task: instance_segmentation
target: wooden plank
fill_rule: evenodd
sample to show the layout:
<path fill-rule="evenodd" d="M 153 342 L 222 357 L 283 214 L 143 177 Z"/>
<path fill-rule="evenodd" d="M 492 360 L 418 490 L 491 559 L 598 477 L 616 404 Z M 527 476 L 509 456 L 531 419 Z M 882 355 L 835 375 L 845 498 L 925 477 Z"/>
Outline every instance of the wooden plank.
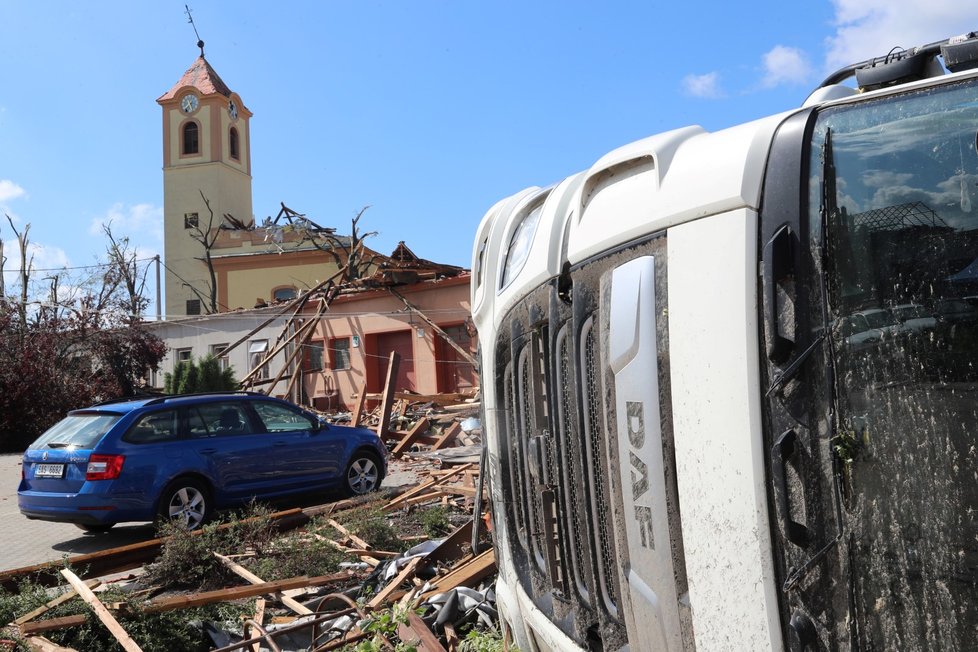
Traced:
<path fill-rule="evenodd" d="M 22 616 L 13 621 L 13 624 L 18 625 L 28 622 L 71 599 L 78 597 L 77 592 L 69 585 L 68 590 L 45 604 Z M 102 583 L 96 579 L 85 580 L 85 584 L 90 590 L 95 588 Z"/>
<path fill-rule="evenodd" d="M 444 633 L 446 641 L 447 652 L 457 652 L 460 640 L 456 631 L 451 623 L 446 623 L 444 627 Z"/>
<path fill-rule="evenodd" d="M 392 351 L 390 354 L 388 367 L 384 390 L 380 408 L 380 419 L 376 428 L 376 432 L 379 437 L 383 439 L 388 428 L 391 415 L 391 411 L 400 357 L 396 351 Z"/>
<path fill-rule="evenodd" d="M 431 426 L 427 418 L 422 417 L 411 429 L 407 434 L 392 450 L 391 454 L 396 457 L 400 457 L 403 452 L 410 448 L 415 442 L 416 438 L 425 432 Z"/>
<path fill-rule="evenodd" d="M 85 570 L 81 577 L 98 577 L 139 567 L 155 559 L 160 553 L 164 540 L 160 539 L 146 541 L 92 553 L 70 557 L 67 561 L 73 568 Z M 17 585 L 21 579 L 29 577 L 38 584 L 49 587 L 58 584 L 55 572 L 66 562 L 61 559 L 0 572 L 0 587 L 12 592 L 16 591 Z M 297 508 L 274 513 L 269 516 L 274 527 L 279 531 L 285 531 L 307 524 L 311 518 L 304 510 Z M 224 530 L 237 524 L 221 524 L 217 529 Z M 194 537 L 200 532 L 193 532 Z"/>
<path fill-rule="evenodd" d="M 255 585 L 267 583 L 262 579 L 239 564 L 216 552 L 211 553 L 217 558 L 227 567 L 240 577 Z M 285 606 L 300 615 L 309 615 L 315 612 L 290 597 L 286 596 L 280 592 L 272 593 L 275 598 Z"/>
<path fill-rule="evenodd" d="M 395 392 L 394 398 L 406 400 L 412 403 L 434 403 L 438 405 L 455 405 L 469 396 L 459 393 L 423 394 L 418 394 L 410 392 Z M 379 400 L 383 397 L 381 393 L 367 393 L 366 399 Z"/>
<path fill-rule="evenodd" d="M 413 576 L 417 567 L 422 560 L 420 556 L 411 559 L 399 573 L 380 591 L 368 602 L 368 606 L 374 610 L 392 598 L 392 594 L 398 589 L 401 583 Z"/>
<path fill-rule="evenodd" d="M 231 601 L 243 598 L 248 598 L 292 589 L 326 585 L 349 580 L 354 574 L 343 572 L 325 576 L 311 577 L 303 576 L 255 585 L 229 588 L 150 601 L 144 608 L 145 613 L 157 613 L 190 607 L 200 606 L 216 602 Z"/>
<path fill-rule="evenodd" d="M 461 424 L 456 421 L 451 424 L 437 439 L 431 446 L 431 450 L 434 451 L 447 447 L 451 443 L 452 443 L 459 433 L 461 433 Z"/>
<path fill-rule="evenodd" d="M 359 426 L 362 418 L 367 398 L 366 386 L 366 382 L 364 382 L 361 387 L 354 409 L 351 416 L 351 426 L 355 427 Z"/>
<path fill-rule="evenodd" d="M 434 595 L 445 592 L 457 587 L 462 586 L 471 588 L 496 571 L 494 550 L 490 549 L 455 568 L 444 576 L 436 578 L 431 583 L 436 587 L 422 595 L 422 599 L 426 599 Z"/>
<path fill-rule="evenodd" d="M 418 485 L 413 489 L 406 492 L 399 497 L 389 502 L 381 508 L 381 511 L 387 512 L 395 510 L 403 506 L 407 500 L 438 485 L 459 474 L 475 466 L 472 462 L 448 471 L 431 473 L 432 477 Z"/>
<path fill-rule="evenodd" d="M 429 564 L 440 563 L 448 564 L 457 562 L 462 555 L 463 547 L 469 545 L 471 539 L 473 522 L 469 520 L 454 531 L 426 556 L 426 558 Z"/>
<path fill-rule="evenodd" d="M 407 611 L 407 623 L 398 624 L 398 635 L 402 642 L 409 645 L 414 644 L 418 652 L 447 652 L 444 646 L 442 646 L 438 638 L 424 622 L 413 611 Z"/>
<path fill-rule="evenodd" d="M 356 575 L 346 571 L 332 575 L 313 577 L 303 576 L 256 585 L 226 588 L 211 591 L 154 600 L 143 606 L 142 613 L 158 613 L 222 602 L 228 602 L 299 588 L 327 585 L 349 580 Z M 24 636 L 83 625 L 87 620 L 87 616 L 83 614 L 24 623 L 20 628 Z"/>
<path fill-rule="evenodd" d="M 265 612 L 266 602 L 264 598 L 260 598 L 256 600 L 256 610 L 254 618 L 254 621 L 263 627 Z M 251 644 L 251 652 L 260 652 L 261 644 L 260 642 L 255 642 Z"/>
<path fill-rule="evenodd" d="M 31 650 L 38 652 L 77 652 L 76 648 L 63 647 L 43 637 L 37 636 L 32 636 L 25 639 Z"/>
<path fill-rule="evenodd" d="M 409 505 L 417 505 L 440 499 L 444 497 L 450 496 L 440 489 L 407 499 L 404 504 Z"/>
<path fill-rule="evenodd" d="M 473 366 L 477 373 L 479 366 L 477 360 L 457 343 L 442 329 L 426 315 L 416 306 L 411 303 L 402 295 L 392 287 L 387 287 L 388 291 L 403 302 L 406 307 L 421 318 L 425 322 L 468 362 Z"/>
<path fill-rule="evenodd" d="M 429 446 L 437 442 L 438 436 L 429 434 L 414 435 L 413 443 L 426 445 Z M 409 436 L 410 433 L 405 431 L 392 430 L 388 430 L 385 438 L 388 442 L 393 441 L 400 442 Z M 406 453 L 405 454 L 410 455 L 410 453 Z"/>
<path fill-rule="evenodd" d="M 116 639 L 126 652 L 142 652 L 141 649 L 84 582 L 68 569 L 61 569 L 61 573 L 78 594 L 93 610 L 99 619 Z"/>
<path fill-rule="evenodd" d="M 362 548 L 367 550 L 371 549 L 370 544 L 355 535 L 334 519 L 329 519 L 327 522 L 334 528 Z"/>

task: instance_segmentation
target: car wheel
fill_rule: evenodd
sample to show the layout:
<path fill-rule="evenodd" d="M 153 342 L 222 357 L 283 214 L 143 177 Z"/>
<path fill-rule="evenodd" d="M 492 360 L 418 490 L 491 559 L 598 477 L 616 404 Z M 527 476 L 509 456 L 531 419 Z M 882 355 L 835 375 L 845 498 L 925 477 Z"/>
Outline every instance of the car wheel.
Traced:
<path fill-rule="evenodd" d="M 174 523 L 188 530 L 193 530 L 198 528 L 209 520 L 212 510 L 210 494 L 206 487 L 200 481 L 189 478 L 184 478 L 172 482 L 161 495 L 158 513 L 161 521 Z"/>
<path fill-rule="evenodd" d="M 76 526 L 87 533 L 94 534 L 105 533 L 112 529 L 115 524 L 113 523 L 109 523 L 107 524 L 76 524 Z"/>
<path fill-rule="evenodd" d="M 347 495 L 352 496 L 366 494 L 379 488 L 382 479 L 380 462 L 375 454 L 364 451 L 358 451 L 348 464 L 345 474 L 344 490 Z"/>

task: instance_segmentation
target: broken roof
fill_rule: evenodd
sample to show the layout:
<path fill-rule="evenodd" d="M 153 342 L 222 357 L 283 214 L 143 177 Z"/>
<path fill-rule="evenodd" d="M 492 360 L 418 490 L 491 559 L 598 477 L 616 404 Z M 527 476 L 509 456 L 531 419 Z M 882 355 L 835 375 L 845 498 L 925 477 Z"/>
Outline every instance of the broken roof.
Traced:
<path fill-rule="evenodd" d="M 195 60 L 191 67 L 186 71 L 178 82 L 165 94 L 156 101 L 161 102 L 174 98 L 179 90 L 186 86 L 194 86 L 202 95 L 219 94 L 229 98 L 232 92 L 202 55 Z"/>

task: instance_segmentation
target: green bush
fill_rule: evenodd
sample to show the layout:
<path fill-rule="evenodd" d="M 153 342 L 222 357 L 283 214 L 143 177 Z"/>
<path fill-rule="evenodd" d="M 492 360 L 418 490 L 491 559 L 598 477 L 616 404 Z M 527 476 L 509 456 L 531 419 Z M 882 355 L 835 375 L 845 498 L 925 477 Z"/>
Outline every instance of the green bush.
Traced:
<path fill-rule="evenodd" d="M 452 530 L 452 525 L 449 519 L 448 509 L 440 505 L 435 507 L 429 508 L 421 512 L 420 517 L 421 525 L 425 533 L 432 539 L 436 539 L 444 536 Z"/>
<path fill-rule="evenodd" d="M 298 534 L 291 534 L 279 538 L 260 555 L 253 559 L 243 561 L 242 565 L 259 577 L 266 581 L 274 581 L 306 575 L 311 577 L 335 573 L 340 569 L 339 563 L 343 561 L 353 561 L 352 557 L 343 553 L 324 541 L 308 538 Z"/>
<path fill-rule="evenodd" d="M 262 555 L 276 536 L 269 509 L 262 505 L 252 503 L 239 513 L 227 515 L 227 523 L 213 522 L 196 531 L 191 532 L 174 523 L 164 522 L 159 527 L 158 536 L 164 540 L 160 554 L 154 562 L 146 566 L 147 580 L 165 587 L 177 587 L 195 589 L 210 587 L 218 588 L 233 583 L 234 574 L 213 555 L 214 551 L 223 555 L 243 553 L 250 550 Z"/>
<path fill-rule="evenodd" d="M 220 362 L 215 356 L 208 354 L 197 363 L 192 359 L 178 362 L 172 373 L 166 373 L 164 377 L 164 391 L 168 394 L 187 394 L 205 392 L 233 391 L 238 389 L 239 383 L 235 380 L 233 368 L 229 367 L 222 371 L 220 367 Z"/>
<path fill-rule="evenodd" d="M 511 642 L 508 646 L 504 646 L 504 637 L 498 628 L 494 627 L 493 628 L 483 629 L 474 628 L 470 630 L 463 640 L 460 642 L 458 648 L 459 652 L 502 652 L 505 648 L 511 652 L 519 652 L 519 648 Z"/>
<path fill-rule="evenodd" d="M 402 552 L 412 545 L 403 540 L 397 527 L 392 524 L 388 516 L 376 508 L 364 507 L 349 510 L 345 513 L 341 522 L 351 533 L 364 540 L 374 549 L 393 552 Z M 327 535 L 331 538 L 343 538 L 337 533 Z"/>

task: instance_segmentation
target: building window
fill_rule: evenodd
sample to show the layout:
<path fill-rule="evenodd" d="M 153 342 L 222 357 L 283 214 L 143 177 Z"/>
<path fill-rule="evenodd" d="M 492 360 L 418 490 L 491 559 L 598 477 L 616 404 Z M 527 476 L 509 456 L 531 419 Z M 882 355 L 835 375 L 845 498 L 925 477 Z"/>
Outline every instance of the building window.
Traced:
<path fill-rule="evenodd" d="M 320 372 L 323 368 L 324 342 L 313 342 L 303 345 L 303 372 Z"/>
<path fill-rule="evenodd" d="M 199 128 L 196 122 L 190 121 L 183 126 L 182 133 L 182 142 L 183 146 L 182 153 L 184 155 L 199 154 Z"/>
<path fill-rule="evenodd" d="M 272 295 L 273 301 L 287 301 L 296 298 L 297 294 L 296 288 L 289 286 L 274 289 Z"/>
<path fill-rule="evenodd" d="M 174 366 L 182 362 L 190 362 L 192 359 L 192 348 L 182 348 L 175 350 L 174 362 Z"/>
<path fill-rule="evenodd" d="M 337 338 L 330 341 L 331 363 L 332 370 L 339 370 L 351 368 L 350 357 L 350 338 Z"/>
<path fill-rule="evenodd" d="M 231 127 L 229 133 L 229 143 L 230 157 L 238 161 L 240 157 L 239 153 L 238 132 L 235 127 Z"/>
<path fill-rule="evenodd" d="M 268 350 L 268 340 L 254 340 L 249 343 L 249 371 L 253 371 L 260 366 L 264 359 Z M 266 364 L 252 377 L 257 380 L 266 380 L 269 376 L 268 365 Z"/>
<path fill-rule="evenodd" d="M 230 368 L 228 355 L 218 355 L 228 347 L 228 343 L 222 343 L 220 344 L 214 344 L 209 347 L 210 354 L 218 360 L 219 367 L 222 372 Z"/>
<path fill-rule="evenodd" d="M 184 228 L 186 229 L 197 228 L 199 223 L 198 213 L 195 212 L 191 213 L 184 213 Z"/>
<path fill-rule="evenodd" d="M 201 303 L 199 299 L 192 299 L 186 301 L 186 315 L 201 315 Z"/>

